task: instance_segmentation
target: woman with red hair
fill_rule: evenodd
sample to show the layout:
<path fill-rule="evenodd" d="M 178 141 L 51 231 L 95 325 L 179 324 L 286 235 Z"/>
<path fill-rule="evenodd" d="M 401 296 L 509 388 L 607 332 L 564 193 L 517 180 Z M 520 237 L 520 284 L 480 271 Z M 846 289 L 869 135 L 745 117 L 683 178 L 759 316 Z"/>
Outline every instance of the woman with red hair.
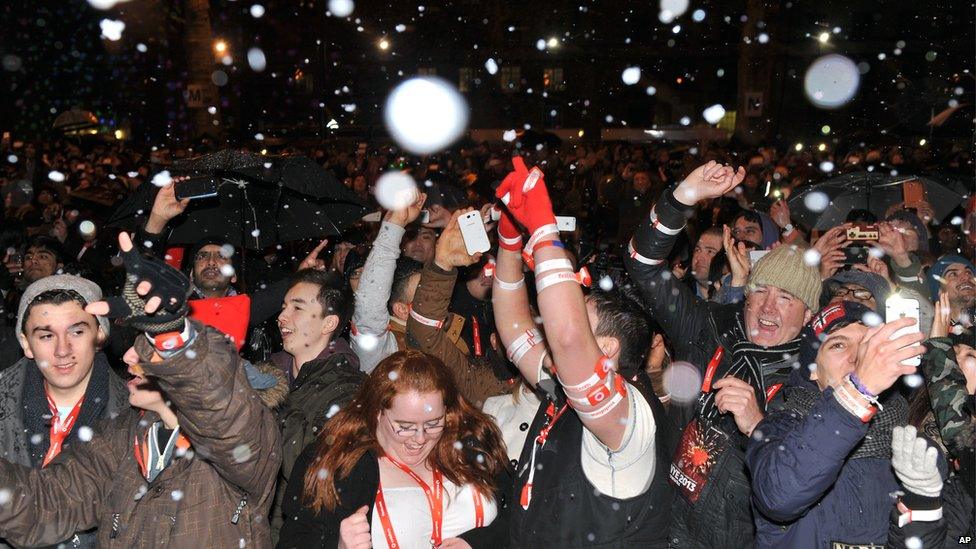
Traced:
<path fill-rule="evenodd" d="M 508 540 L 506 493 L 512 484 L 504 444 L 492 419 L 463 400 L 451 373 L 439 359 L 412 349 L 391 354 L 371 372 L 352 401 L 328 421 L 317 441 L 309 445 L 295 464 L 282 507 L 285 517 L 278 548 L 337 547 L 341 549 L 435 547 L 451 548 L 504 547 Z"/>

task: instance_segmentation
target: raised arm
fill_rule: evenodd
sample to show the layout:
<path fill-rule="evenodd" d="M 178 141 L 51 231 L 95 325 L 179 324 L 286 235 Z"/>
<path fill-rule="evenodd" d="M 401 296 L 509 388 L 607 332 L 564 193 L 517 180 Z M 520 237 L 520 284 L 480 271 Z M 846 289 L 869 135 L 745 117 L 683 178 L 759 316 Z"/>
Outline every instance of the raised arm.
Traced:
<path fill-rule="evenodd" d="M 165 186 L 159 188 L 146 223 L 136 234 L 136 243 L 147 252 L 159 257 L 163 257 L 167 240 L 167 225 L 173 218 L 183 213 L 189 204 L 190 199 L 177 200 L 175 196 L 175 186 L 182 178 L 177 177 Z"/>
<path fill-rule="evenodd" d="M 354 351 L 360 356 L 361 368 L 367 372 L 371 371 L 384 356 L 385 350 L 376 343 L 376 338 L 387 332 L 390 318 L 387 306 L 390 296 L 397 260 L 400 255 L 400 245 L 406 226 L 418 217 L 427 196 L 421 193 L 416 202 L 404 210 L 387 212 L 363 268 L 363 273 L 355 295 L 355 304 L 352 320 L 353 327 L 351 340 Z"/>
<path fill-rule="evenodd" d="M 695 296 L 689 287 L 676 279 L 667 268 L 667 257 L 697 202 L 721 196 L 741 182 L 746 172 L 741 168 L 736 173 L 729 167 L 718 164 L 713 161 L 699 167 L 673 189 L 665 190 L 648 217 L 638 226 L 628 248 L 629 252 L 625 262 L 629 275 L 639 288 L 654 317 L 676 349 L 678 356 L 684 355 L 685 350 L 696 338 L 707 320 L 706 304 Z"/>
<path fill-rule="evenodd" d="M 531 178 L 537 181 L 527 190 L 525 183 L 531 176 L 520 157 L 512 159 L 516 169 L 507 176 L 497 191 L 497 196 L 507 203 L 508 213 L 531 234 L 527 246 L 533 259 L 539 305 L 556 375 L 572 406 L 588 430 L 611 450 L 618 449 L 628 424 L 629 406 L 620 406 L 627 398 L 626 382 L 616 372 L 616 368 L 598 346 L 591 329 L 582 290 L 566 251 L 559 239 L 552 207 L 542 174 L 534 169 Z"/>
<path fill-rule="evenodd" d="M 496 329 L 503 346 L 507 351 L 508 358 L 519 370 L 524 379 L 533 386 L 538 383 L 543 366 L 550 367 L 548 354 L 541 328 L 535 324 L 529 304 L 528 295 L 523 272 L 522 241 L 521 235 L 508 213 L 503 212 L 498 225 L 499 246 L 493 283 L 492 298 Z"/>

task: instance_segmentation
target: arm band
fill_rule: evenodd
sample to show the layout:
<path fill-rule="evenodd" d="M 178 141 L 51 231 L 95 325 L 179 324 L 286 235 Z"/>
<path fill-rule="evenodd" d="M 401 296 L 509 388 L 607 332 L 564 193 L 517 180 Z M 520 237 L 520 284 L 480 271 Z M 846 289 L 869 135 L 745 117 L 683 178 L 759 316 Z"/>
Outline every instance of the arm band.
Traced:
<path fill-rule="evenodd" d="M 415 310 L 411 308 L 410 312 L 410 316 L 422 324 L 433 327 L 439 329 L 443 326 L 444 322 L 443 320 L 438 321 L 438 320 L 431 319 L 419 314 Z"/>

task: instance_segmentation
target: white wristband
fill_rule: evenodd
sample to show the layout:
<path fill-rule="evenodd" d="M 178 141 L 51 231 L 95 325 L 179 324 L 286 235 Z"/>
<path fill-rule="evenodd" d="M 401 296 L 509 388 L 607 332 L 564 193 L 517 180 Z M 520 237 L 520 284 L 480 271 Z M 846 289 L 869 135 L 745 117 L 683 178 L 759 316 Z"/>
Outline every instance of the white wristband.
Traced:
<path fill-rule="evenodd" d="M 684 227 L 684 225 L 676 229 L 668 227 L 661 223 L 656 213 L 656 206 L 650 211 L 650 219 L 653 227 L 666 235 L 673 236 L 680 234 Z"/>
<path fill-rule="evenodd" d="M 438 320 L 431 319 L 419 314 L 414 309 L 410 309 L 410 316 L 422 324 L 433 327 L 439 329 L 443 326 L 444 322 L 443 320 L 438 321 Z"/>
<path fill-rule="evenodd" d="M 573 265 L 568 259 L 562 258 L 554 259 L 546 260 L 536 264 L 534 270 L 537 274 L 552 270 L 561 269 L 565 269 L 569 271 L 573 271 Z"/>
<path fill-rule="evenodd" d="M 514 291 L 523 288 L 525 284 L 525 281 L 524 277 L 515 282 L 506 282 L 495 276 L 494 279 L 495 285 L 501 290 L 510 291 Z"/>
<path fill-rule="evenodd" d="M 543 341 L 543 336 L 539 330 L 534 328 L 526 331 L 512 342 L 507 349 L 508 358 L 512 363 L 517 365 L 520 360 L 528 353 L 531 348 Z"/>
<path fill-rule="evenodd" d="M 607 400 L 597 408 L 589 412 L 585 412 L 574 409 L 580 418 L 592 420 L 598 419 L 606 415 L 621 402 L 622 402 L 625 395 L 620 393 L 615 393 L 613 397 Z"/>
<path fill-rule="evenodd" d="M 563 271 L 547 275 L 536 281 L 536 293 L 539 294 L 548 287 L 567 282 L 572 282 L 579 283 L 577 276 L 577 274 L 570 271 Z"/>
<path fill-rule="evenodd" d="M 899 500 L 896 507 L 899 512 L 898 526 L 901 528 L 912 522 L 934 522 L 943 518 L 943 507 L 927 510 L 914 510 L 905 506 L 903 502 Z"/>
<path fill-rule="evenodd" d="M 643 264 L 653 266 L 660 265 L 665 261 L 662 259 L 654 259 L 648 258 L 638 253 L 635 248 L 632 241 L 628 243 L 628 252 L 631 258 Z"/>
<path fill-rule="evenodd" d="M 525 246 L 525 250 L 531 255 L 534 247 L 542 237 L 554 234 L 558 234 L 559 230 L 557 224 L 548 224 L 540 227 L 532 234 Z"/>

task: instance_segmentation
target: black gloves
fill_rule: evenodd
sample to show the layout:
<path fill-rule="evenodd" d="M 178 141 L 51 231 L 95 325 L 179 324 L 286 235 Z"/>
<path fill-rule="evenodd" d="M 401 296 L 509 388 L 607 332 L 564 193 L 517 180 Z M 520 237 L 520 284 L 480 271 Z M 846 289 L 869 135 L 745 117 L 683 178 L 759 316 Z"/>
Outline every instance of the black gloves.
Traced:
<path fill-rule="evenodd" d="M 115 296 L 105 299 L 109 306 L 108 318 L 119 318 L 125 324 L 144 332 L 151 337 L 164 333 L 183 330 L 188 309 L 187 298 L 190 292 L 190 283 L 186 276 L 157 258 L 141 254 L 135 247 L 127 252 L 121 252 L 126 271 L 126 280 L 121 296 Z M 162 300 L 159 308 L 152 314 L 145 313 L 146 303 L 153 297 L 158 297 Z M 142 281 L 148 281 L 152 287 L 145 296 L 138 295 L 136 288 Z"/>

